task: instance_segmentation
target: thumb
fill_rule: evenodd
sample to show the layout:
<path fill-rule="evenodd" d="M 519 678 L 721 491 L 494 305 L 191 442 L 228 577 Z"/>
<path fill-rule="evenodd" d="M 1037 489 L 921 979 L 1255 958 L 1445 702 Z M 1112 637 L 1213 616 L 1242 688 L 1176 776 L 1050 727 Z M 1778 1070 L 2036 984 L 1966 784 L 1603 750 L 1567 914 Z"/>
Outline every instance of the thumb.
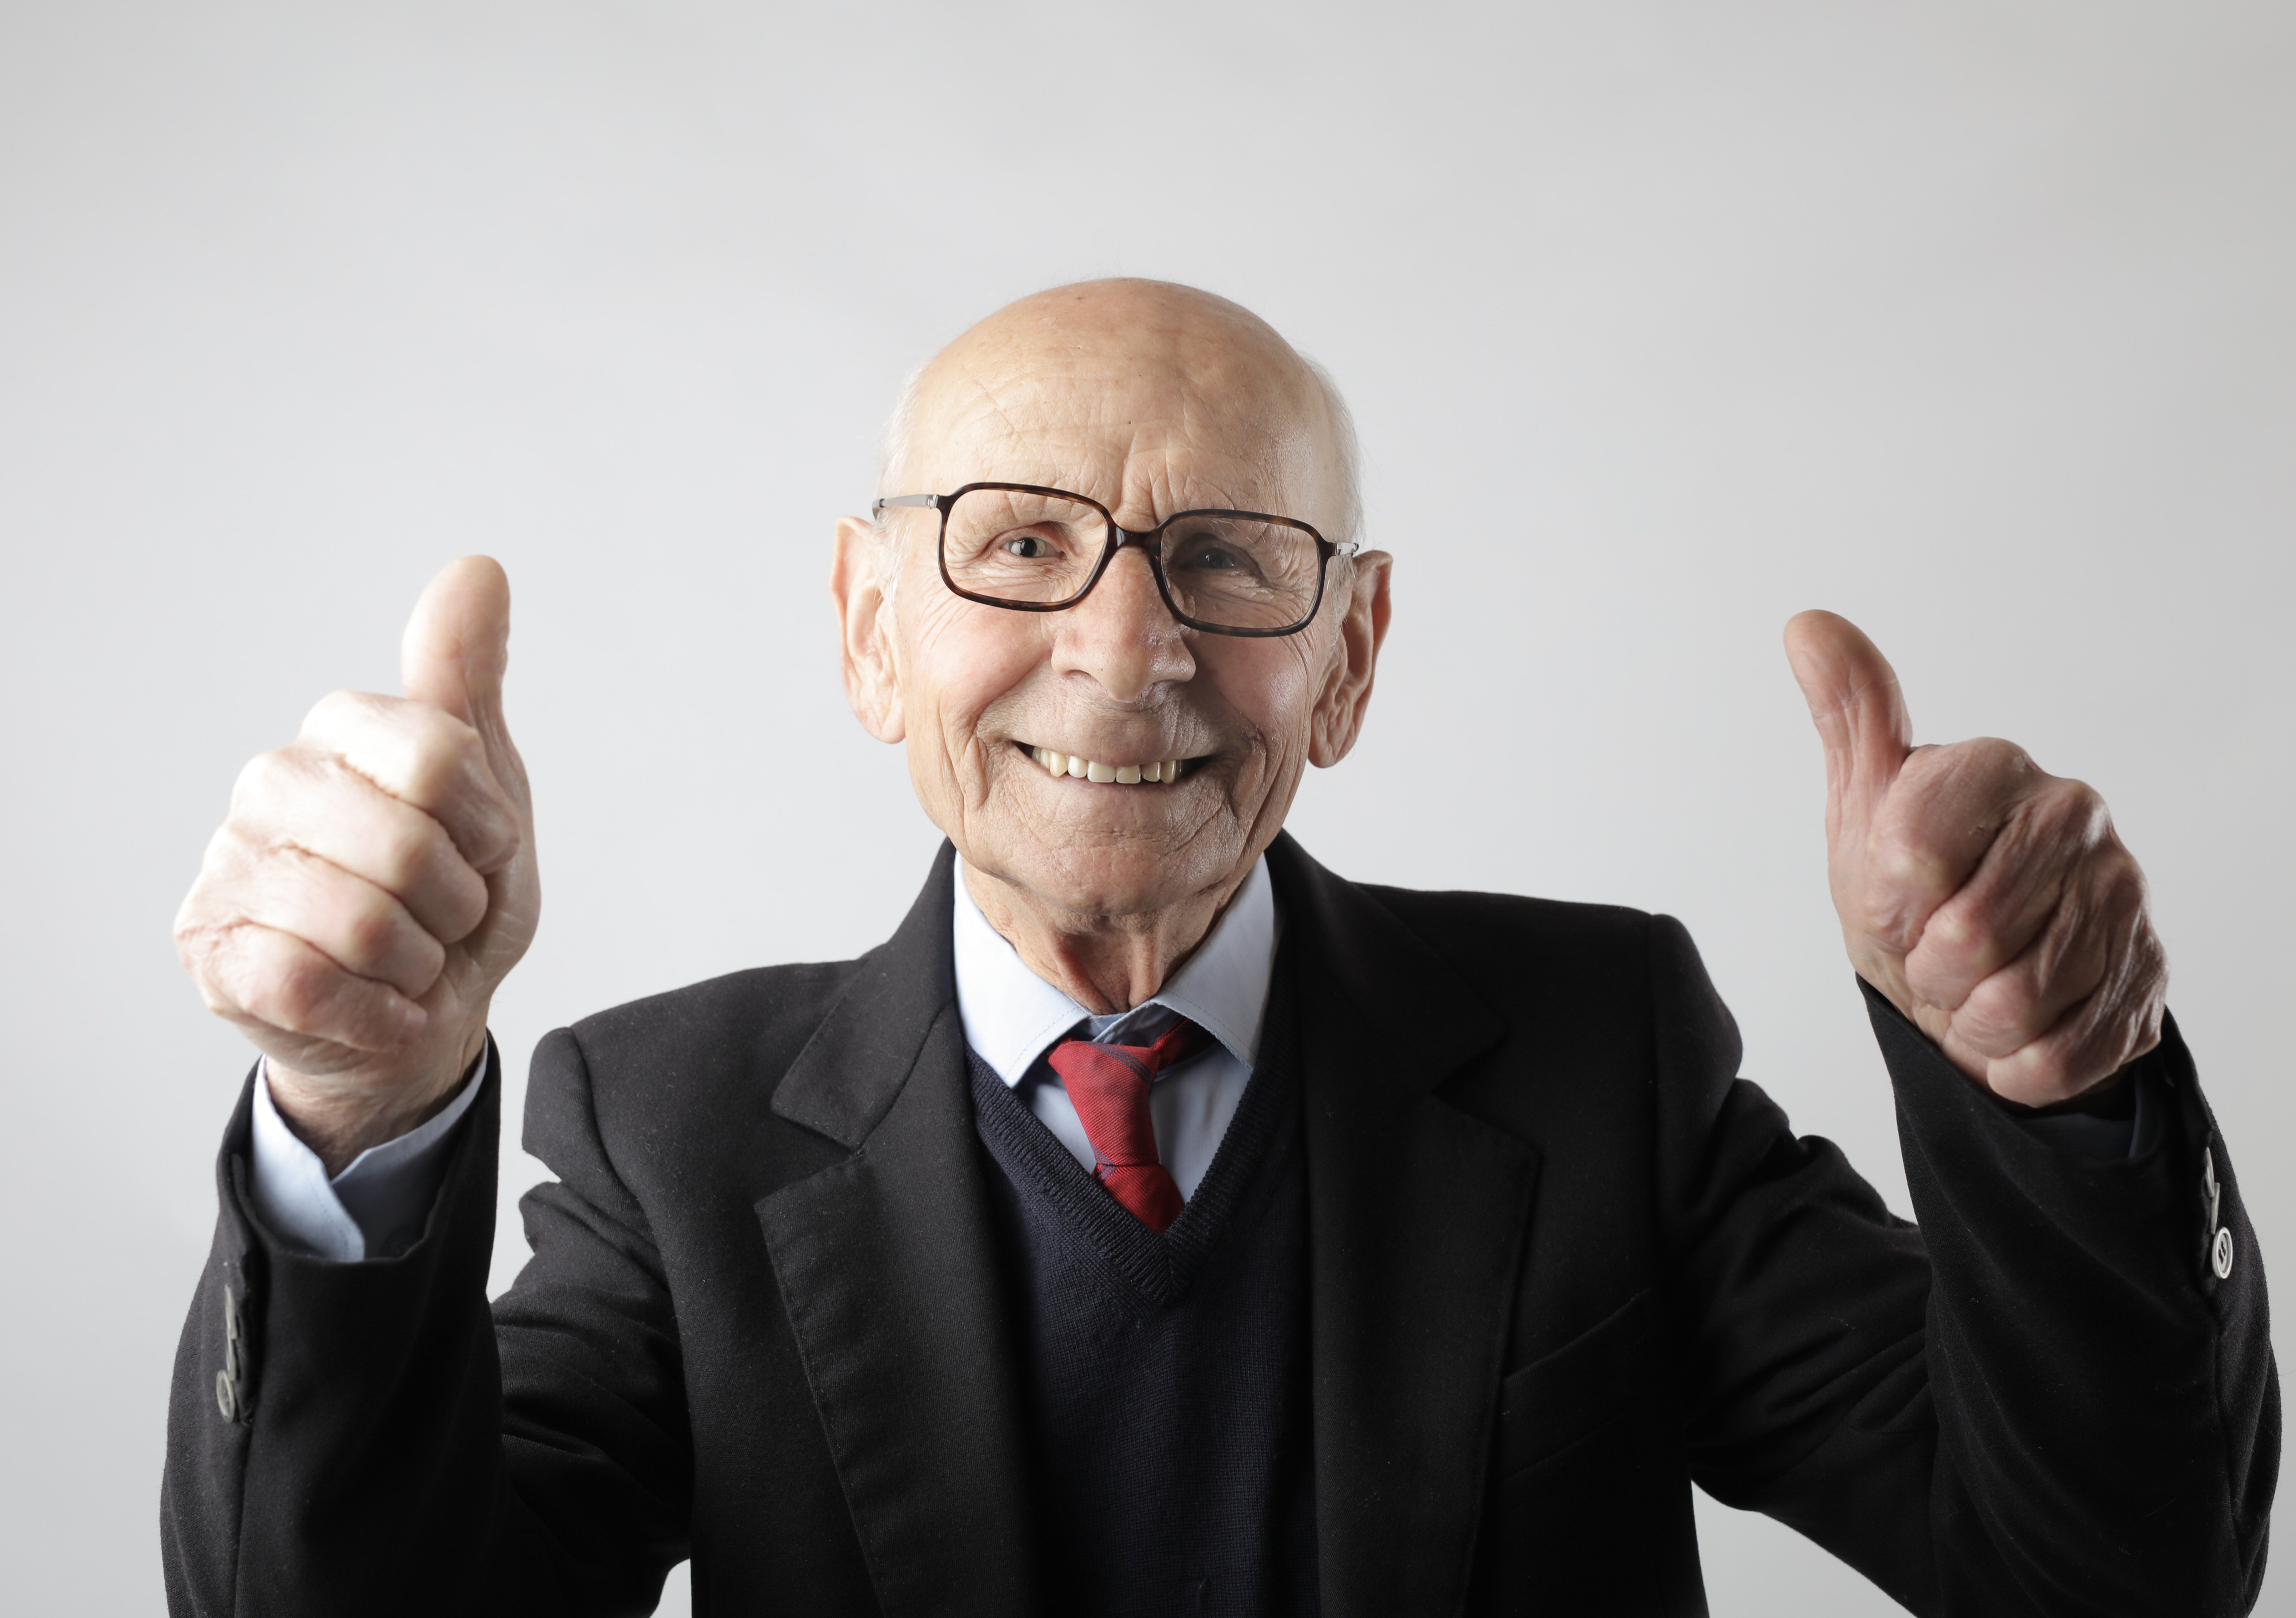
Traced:
<path fill-rule="evenodd" d="M 1910 717 L 1895 672 L 1873 642 L 1850 621 L 1827 611 L 1813 610 L 1795 615 L 1784 630 L 1785 651 L 1824 748 L 1831 824 L 1846 809 L 1854 814 L 1868 811 L 1895 779 L 1913 745 Z"/>
<path fill-rule="evenodd" d="M 445 710 L 478 728 L 486 744 L 488 757 L 505 789 L 522 795 L 525 776 L 503 717 L 502 695 L 508 655 L 510 588 L 504 570 L 490 557 L 472 554 L 451 563 L 430 582 L 414 607 L 402 639 L 402 679 L 408 696 Z"/>

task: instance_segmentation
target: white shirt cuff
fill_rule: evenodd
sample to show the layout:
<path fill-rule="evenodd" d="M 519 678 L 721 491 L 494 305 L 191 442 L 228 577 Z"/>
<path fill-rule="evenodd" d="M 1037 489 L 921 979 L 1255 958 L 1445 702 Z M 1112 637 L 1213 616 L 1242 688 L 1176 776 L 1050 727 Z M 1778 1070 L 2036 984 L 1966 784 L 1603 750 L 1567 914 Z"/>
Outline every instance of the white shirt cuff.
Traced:
<path fill-rule="evenodd" d="M 267 1061 L 258 1065 L 252 1101 L 252 1141 L 250 1190 L 256 1214 L 275 1236 L 291 1247 L 321 1258 L 347 1262 L 396 1255 L 419 1239 L 437 1195 L 455 1127 L 472 1104 L 491 1067 L 490 1042 L 453 1102 L 414 1130 L 365 1150 L 331 1181 L 318 1155 L 293 1133 L 276 1112 L 268 1086 Z"/>

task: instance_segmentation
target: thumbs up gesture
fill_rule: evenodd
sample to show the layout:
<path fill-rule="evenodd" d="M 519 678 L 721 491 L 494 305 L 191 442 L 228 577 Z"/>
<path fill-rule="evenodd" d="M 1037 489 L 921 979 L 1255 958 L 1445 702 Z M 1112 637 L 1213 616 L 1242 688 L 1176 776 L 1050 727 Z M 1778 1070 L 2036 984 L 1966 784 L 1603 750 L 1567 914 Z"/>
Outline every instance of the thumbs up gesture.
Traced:
<path fill-rule="evenodd" d="M 1824 746 L 1830 886 L 1851 960 L 1858 973 L 1917 1024 L 1962 1071 L 2005 1099 L 2033 1106 L 2069 1100 L 2158 1043 L 2167 981 L 2166 956 L 2152 925 L 2143 874 L 2115 833 L 2102 798 L 2085 784 L 2046 775 L 2013 743 L 1989 738 L 1915 749 L 1907 709 L 1892 668 L 1857 627 L 1828 612 L 1803 612 L 1786 626 L 1785 649 Z"/>
<path fill-rule="evenodd" d="M 210 1009 L 235 1023 L 265 1054 L 274 1105 L 335 1173 L 366 1147 L 406 1132 L 448 1097 L 482 1046 L 491 995 L 532 940 L 540 901 L 528 779 L 502 715 L 510 609 L 507 577 L 492 559 L 469 556 L 445 568 L 420 597 L 402 643 L 403 698 L 340 691 L 317 703 L 293 742 L 248 764 L 174 926 L 179 955 Z"/>

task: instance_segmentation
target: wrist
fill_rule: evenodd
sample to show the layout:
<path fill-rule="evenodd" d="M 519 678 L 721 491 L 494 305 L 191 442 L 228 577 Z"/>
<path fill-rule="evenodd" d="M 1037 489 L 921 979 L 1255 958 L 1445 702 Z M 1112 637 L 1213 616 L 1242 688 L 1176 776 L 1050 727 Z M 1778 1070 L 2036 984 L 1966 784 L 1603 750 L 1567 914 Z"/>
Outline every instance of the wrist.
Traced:
<path fill-rule="evenodd" d="M 390 1082 L 355 1074 L 307 1075 L 266 1057 L 263 1074 L 275 1111 L 286 1127 L 318 1157 L 332 1179 L 366 1150 L 411 1132 L 450 1104 L 475 1070 L 487 1045 L 483 1023 L 453 1047 L 460 1055 L 435 1064 L 415 1078 Z"/>

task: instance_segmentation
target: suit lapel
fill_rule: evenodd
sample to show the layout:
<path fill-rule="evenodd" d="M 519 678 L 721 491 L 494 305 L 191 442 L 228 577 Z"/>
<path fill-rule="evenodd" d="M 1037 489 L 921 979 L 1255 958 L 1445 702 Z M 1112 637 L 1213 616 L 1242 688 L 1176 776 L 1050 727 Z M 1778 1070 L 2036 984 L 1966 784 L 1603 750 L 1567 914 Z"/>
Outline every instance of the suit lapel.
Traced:
<path fill-rule="evenodd" d="M 1308 1154 L 1316 1489 L 1323 1611 L 1332 1618 L 1453 1614 L 1464 1599 L 1480 1513 L 1504 1355 L 1538 1169 L 1536 1149 L 1440 1100 L 1434 1088 L 1499 1038 L 1503 1025 L 1432 951 L 1369 894 L 1318 867 L 1287 835 L 1269 850 L 1287 928 L 1300 938 L 1300 1014 Z"/>
<path fill-rule="evenodd" d="M 886 1614 L 1021 1614 L 1034 1610 L 1021 1410 L 964 1064 L 950 959 L 953 851 L 945 847 L 922 894 L 896 937 L 864 960 L 855 981 L 775 1090 L 774 1111 L 851 1149 L 854 1154 L 762 1199 L 756 1207 L 780 1290 L 879 1599 Z"/>

